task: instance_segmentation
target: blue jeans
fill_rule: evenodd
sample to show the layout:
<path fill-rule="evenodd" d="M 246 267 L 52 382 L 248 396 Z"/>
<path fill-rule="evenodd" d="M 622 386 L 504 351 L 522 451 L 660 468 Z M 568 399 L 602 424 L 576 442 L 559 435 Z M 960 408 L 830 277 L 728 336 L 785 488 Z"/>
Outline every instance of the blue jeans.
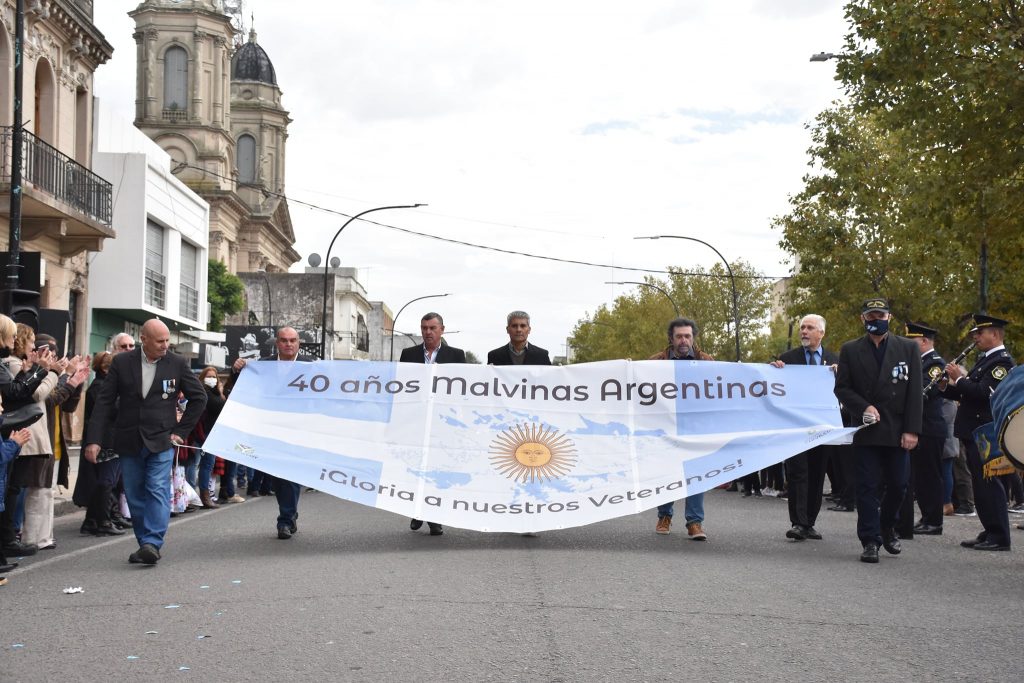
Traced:
<path fill-rule="evenodd" d="M 199 460 L 198 469 L 197 493 L 206 490 L 207 492 L 210 488 L 210 481 L 216 458 L 215 454 L 204 451 L 201 451 L 202 456 Z"/>
<path fill-rule="evenodd" d="M 862 544 L 872 543 L 882 545 L 882 530 L 892 530 L 899 520 L 899 511 L 906 494 L 910 468 L 909 452 L 897 447 L 875 446 L 853 446 L 857 462 L 857 532 Z M 880 488 L 883 493 L 880 501 L 878 495 Z"/>
<path fill-rule="evenodd" d="M 139 545 L 150 544 L 158 549 L 162 547 L 170 519 L 171 473 L 174 448 L 156 452 L 143 448 L 138 454 L 119 454 L 120 458 L 125 494 L 130 512 L 133 529 Z"/>
<path fill-rule="evenodd" d="M 290 527 L 294 525 L 298 516 L 297 507 L 301 489 L 300 485 L 278 478 L 275 491 L 277 500 L 279 507 L 279 515 L 277 521 L 277 527 Z"/>
<path fill-rule="evenodd" d="M 685 505 L 684 512 L 686 524 L 697 522 L 702 523 L 704 520 L 704 493 L 700 493 L 691 495 L 685 498 Z M 672 518 L 674 510 L 674 503 L 671 502 L 658 506 L 657 510 L 659 518 L 665 516 Z"/>
<path fill-rule="evenodd" d="M 238 464 L 224 459 L 224 471 L 220 481 L 220 491 L 224 498 L 232 498 L 236 493 L 236 476 Z"/>

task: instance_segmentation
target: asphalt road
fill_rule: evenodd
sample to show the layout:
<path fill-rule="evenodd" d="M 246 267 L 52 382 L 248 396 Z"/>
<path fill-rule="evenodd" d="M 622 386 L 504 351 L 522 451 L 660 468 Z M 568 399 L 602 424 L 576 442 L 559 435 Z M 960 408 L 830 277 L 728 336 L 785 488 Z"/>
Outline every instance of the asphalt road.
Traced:
<path fill-rule="evenodd" d="M 276 502 L 270 497 L 173 519 L 161 562 L 155 568 L 127 564 L 134 538 L 102 540 L 79 536 L 80 512 L 57 519 L 58 548 L 24 560 L 1 591 L 0 681 L 200 680 L 477 681 L 912 681 L 1010 681 L 1022 679 L 1024 531 L 1016 532 L 1014 552 L 988 553 L 960 549 L 957 542 L 978 532 L 977 519 L 948 519 L 946 535 L 905 541 L 902 556 L 883 555 L 878 566 L 859 563 L 853 513 L 823 512 L 817 526 L 825 540 L 796 543 L 783 538 L 788 525 L 785 501 L 716 491 L 706 496 L 708 543 L 691 542 L 676 528 L 669 537 L 654 534 L 655 512 L 529 538 L 449 529 L 439 538 L 409 531 L 407 520 L 314 492 L 302 494 L 298 534 L 288 542 L 275 539 Z M 80 586 L 83 594 L 64 595 L 63 588 Z"/>

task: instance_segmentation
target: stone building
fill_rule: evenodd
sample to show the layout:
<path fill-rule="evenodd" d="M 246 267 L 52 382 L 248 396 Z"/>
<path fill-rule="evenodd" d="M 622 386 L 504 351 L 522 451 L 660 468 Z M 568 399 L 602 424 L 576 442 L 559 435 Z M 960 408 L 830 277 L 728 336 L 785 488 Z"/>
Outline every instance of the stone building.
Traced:
<path fill-rule="evenodd" d="M 111 58 L 113 48 L 93 24 L 93 0 L 37 0 L 26 2 L 23 65 L 23 100 L 22 116 L 24 123 L 21 246 L 23 264 L 31 264 L 22 274 L 22 288 L 39 290 L 41 308 L 63 313 L 70 325 L 69 350 L 87 348 L 87 324 L 76 324 L 87 319 L 87 253 L 101 250 L 104 240 L 113 236 L 111 183 L 91 171 L 93 148 L 93 77 L 97 68 Z M 15 0 L 0 0 L 0 203 L 0 249 L 7 251 L 10 219 L 10 181 L 12 148 Z"/>
<path fill-rule="evenodd" d="M 136 23 L 137 63 L 135 124 L 171 156 L 173 173 L 210 205 L 209 257 L 224 262 L 230 272 L 284 272 L 300 258 L 292 246 L 295 238 L 285 194 L 285 149 L 290 118 L 282 105 L 282 95 L 272 63 L 251 31 L 246 42 L 236 45 L 237 35 L 222 0 L 145 0 L 129 13 Z"/>

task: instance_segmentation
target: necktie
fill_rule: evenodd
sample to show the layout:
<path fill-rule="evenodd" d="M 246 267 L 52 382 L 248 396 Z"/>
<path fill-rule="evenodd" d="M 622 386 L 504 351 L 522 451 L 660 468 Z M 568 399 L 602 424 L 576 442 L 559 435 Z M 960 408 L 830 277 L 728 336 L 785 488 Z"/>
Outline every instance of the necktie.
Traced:
<path fill-rule="evenodd" d="M 809 365 L 819 365 L 818 356 L 818 351 L 808 351 L 809 361 Z"/>

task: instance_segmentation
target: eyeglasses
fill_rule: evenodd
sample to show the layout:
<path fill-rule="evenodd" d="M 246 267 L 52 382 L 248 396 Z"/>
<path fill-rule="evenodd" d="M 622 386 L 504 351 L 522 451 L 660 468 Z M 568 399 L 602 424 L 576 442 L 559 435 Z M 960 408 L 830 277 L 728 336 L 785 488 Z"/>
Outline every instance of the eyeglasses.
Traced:
<path fill-rule="evenodd" d="M 118 348 L 123 349 L 133 349 L 135 348 L 135 344 L 120 344 L 119 343 Z"/>

